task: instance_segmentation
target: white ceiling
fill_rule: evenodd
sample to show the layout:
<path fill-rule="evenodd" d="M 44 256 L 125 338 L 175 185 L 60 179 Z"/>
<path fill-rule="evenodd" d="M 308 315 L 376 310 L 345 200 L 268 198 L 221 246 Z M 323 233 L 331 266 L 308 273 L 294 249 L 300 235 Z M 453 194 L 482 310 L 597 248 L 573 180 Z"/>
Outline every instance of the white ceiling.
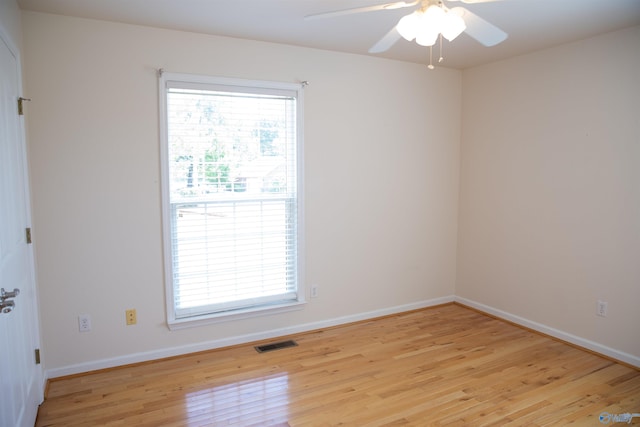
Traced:
<path fill-rule="evenodd" d="M 73 16 L 272 42 L 367 55 L 370 47 L 396 25 L 397 21 L 414 9 L 386 10 L 321 19 L 304 20 L 305 15 L 380 4 L 385 0 L 18 0 L 21 9 Z M 450 43 L 445 41 L 443 66 L 462 69 L 640 24 L 640 0 L 505 0 L 474 4 L 464 4 L 458 1 L 444 0 L 448 7 L 462 6 L 508 33 L 508 39 L 495 47 L 485 47 L 464 34 Z M 375 56 L 419 63 L 428 63 L 428 49 L 400 39 L 390 50 Z M 594 62 L 599 54 L 594 52 Z"/>

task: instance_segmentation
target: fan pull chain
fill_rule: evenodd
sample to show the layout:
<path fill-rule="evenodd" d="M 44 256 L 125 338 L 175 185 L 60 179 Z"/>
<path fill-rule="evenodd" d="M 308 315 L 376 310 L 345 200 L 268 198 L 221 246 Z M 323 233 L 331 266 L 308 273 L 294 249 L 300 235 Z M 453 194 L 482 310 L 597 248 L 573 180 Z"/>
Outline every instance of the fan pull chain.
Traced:
<path fill-rule="evenodd" d="M 443 37 L 441 33 L 440 33 L 439 37 L 439 41 L 440 55 L 438 61 L 438 63 L 442 63 L 444 58 L 443 57 L 443 43 L 442 39 Z"/>
<path fill-rule="evenodd" d="M 429 62 L 428 69 L 433 70 L 435 68 L 432 62 L 432 46 L 429 46 Z"/>

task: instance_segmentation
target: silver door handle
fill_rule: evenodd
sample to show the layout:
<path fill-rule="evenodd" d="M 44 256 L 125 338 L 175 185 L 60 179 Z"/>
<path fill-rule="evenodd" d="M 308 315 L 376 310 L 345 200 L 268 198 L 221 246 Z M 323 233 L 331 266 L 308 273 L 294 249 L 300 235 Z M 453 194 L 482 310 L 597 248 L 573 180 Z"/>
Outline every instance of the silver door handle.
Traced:
<path fill-rule="evenodd" d="M 4 288 L 0 288 L 0 304 L 8 299 L 14 298 L 18 296 L 20 292 L 20 290 L 16 288 L 12 291 L 7 292 Z"/>
<path fill-rule="evenodd" d="M 0 313 L 7 314 L 11 312 L 15 306 L 15 305 L 14 301 L 4 301 L 0 302 Z"/>

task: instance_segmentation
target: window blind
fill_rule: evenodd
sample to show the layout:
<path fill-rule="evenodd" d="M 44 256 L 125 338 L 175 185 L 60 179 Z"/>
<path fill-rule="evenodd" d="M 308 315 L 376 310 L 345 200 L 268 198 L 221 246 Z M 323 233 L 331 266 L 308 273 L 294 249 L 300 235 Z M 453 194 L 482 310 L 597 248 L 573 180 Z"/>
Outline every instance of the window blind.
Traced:
<path fill-rule="evenodd" d="M 278 88 L 242 86 L 205 82 L 166 80 L 164 86 L 166 109 L 166 144 L 164 155 L 164 172 L 167 224 L 165 248 L 170 253 L 168 275 L 172 308 L 175 320 L 287 303 L 298 300 L 297 266 L 298 238 L 297 91 Z"/>

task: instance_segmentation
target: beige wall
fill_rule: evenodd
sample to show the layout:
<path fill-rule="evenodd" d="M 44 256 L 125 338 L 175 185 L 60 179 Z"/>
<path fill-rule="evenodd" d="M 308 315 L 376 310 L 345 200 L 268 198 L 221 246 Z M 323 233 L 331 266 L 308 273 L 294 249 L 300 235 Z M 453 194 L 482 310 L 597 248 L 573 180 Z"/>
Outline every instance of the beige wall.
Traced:
<path fill-rule="evenodd" d="M 639 57 L 640 27 L 460 72 L 440 68 L 431 73 L 420 65 L 317 50 L 79 19 L 23 12 L 25 83 L 32 100 L 27 118 L 34 204 L 34 222 L 46 369 L 53 376 L 233 343 L 248 339 L 347 321 L 452 299 L 454 293 L 462 300 L 603 349 L 640 359 L 640 342 L 634 330 L 640 323 L 640 196 Z M 303 311 L 170 332 L 165 324 L 160 221 L 157 68 L 172 71 L 289 82 L 309 80 L 305 94 L 306 284 L 319 284 L 319 298 L 310 300 Z M 94 330 L 78 333 L 77 315 L 90 314 Z M 137 308 L 139 325 L 125 327 L 124 310 Z M 609 301 L 609 315 L 605 318 L 594 316 L 597 299 Z"/>
<path fill-rule="evenodd" d="M 456 295 L 574 336 L 634 356 L 636 364 L 640 358 L 640 154 L 640 26 L 465 71 L 463 75 L 463 130 L 462 134 L 458 272 Z M 609 315 L 605 318 L 595 316 L 597 299 L 608 300 Z"/>
<path fill-rule="evenodd" d="M 455 282 L 461 91 L 461 72 L 443 69 L 432 72 L 419 65 L 332 52 L 28 12 L 23 14 L 26 83 L 31 102 L 28 119 L 36 244 L 46 366 L 52 376 L 226 344 L 292 328 L 314 327 L 432 303 L 453 296 Z M 169 71 L 288 82 L 307 80 L 311 83 L 305 90 L 306 284 L 319 284 L 319 294 L 302 311 L 170 332 L 165 325 L 160 209 L 157 68 Z M 77 315 L 90 314 L 94 328 L 88 333 L 78 333 Z M 138 310 L 138 325 L 126 327 L 124 313 L 130 307 Z"/>

